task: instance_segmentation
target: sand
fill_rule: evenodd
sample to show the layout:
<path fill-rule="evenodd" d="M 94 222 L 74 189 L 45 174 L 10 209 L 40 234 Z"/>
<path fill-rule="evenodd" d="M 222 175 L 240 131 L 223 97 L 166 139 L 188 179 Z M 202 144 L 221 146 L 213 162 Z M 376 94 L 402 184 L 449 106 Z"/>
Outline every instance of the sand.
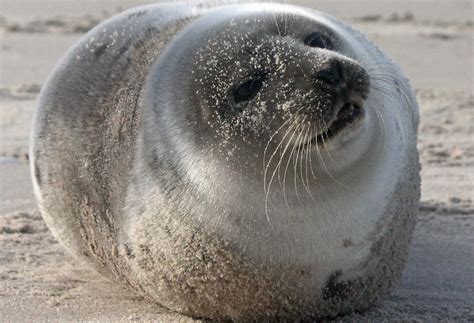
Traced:
<path fill-rule="evenodd" d="M 336 15 L 361 30 L 402 66 L 416 90 L 421 109 L 419 147 L 423 167 L 422 174 L 423 184 L 419 218 L 407 266 L 401 281 L 387 300 L 370 311 L 339 318 L 343 321 L 419 320 L 426 321 L 474 321 L 474 140 L 474 104 L 473 1 L 360 1 L 299 1 L 291 3 L 303 4 Z M 66 254 L 47 229 L 35 204 L 30 181 L 27 159 L 30 126 L 36 100 L 42 84 L 58 59 L 86 31 L 98 22 L 114 13 L 138 4 L 133 1 L 107 0 L 103 1 L 1 0 L 0 5 L 0 293 L 0 321 L 12 322 L 45 320 L 52 321 L 193 321 L 148 302 L 127 288 L 106 280 Z"/>

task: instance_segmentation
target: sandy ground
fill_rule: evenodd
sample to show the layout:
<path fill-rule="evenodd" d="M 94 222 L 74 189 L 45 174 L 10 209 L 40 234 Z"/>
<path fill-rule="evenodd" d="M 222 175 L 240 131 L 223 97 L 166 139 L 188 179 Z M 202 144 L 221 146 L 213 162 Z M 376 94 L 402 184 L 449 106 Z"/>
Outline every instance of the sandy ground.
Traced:
<path fill-rule="evenodd" d="M 345 321 L 415 320 L 432 321 L 474 321 L 474 134 L 474 104 L 473 1 L 343 1 L 302 1 L 293 1 L 339 16 L 364 32 L 402 66 L 417 91 L 422 116 L 419 145 L 423 167 L 422 202 L 420 206 L 420 216 L 407 266 L 401 281 L 386 302 L 368 312 L 340 318 Z M 28 138 L 33 110 L 41 86 L 57 60 L 86 31 L 104 18 L 116 12 L 147 1 L 140 2 L 115 0 L 96 1 L 88 0 L 0 0 L 0 19 L 0 317 L 0 321 L 31 321 L 41 320 L 64 321 L 131 321 L 135 320 L 182 321 L 191 320 L 147 302 L 130 290 L 102 278 L 67 255 L 48 231 L 35 205 L 27 165 Z"/>

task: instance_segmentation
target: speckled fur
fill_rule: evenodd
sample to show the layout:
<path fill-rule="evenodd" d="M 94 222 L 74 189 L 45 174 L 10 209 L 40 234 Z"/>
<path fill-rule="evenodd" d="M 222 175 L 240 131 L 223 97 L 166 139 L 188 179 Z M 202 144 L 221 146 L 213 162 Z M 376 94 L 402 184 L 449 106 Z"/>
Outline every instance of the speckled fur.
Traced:
<path fill-rule="evenodd" d="M 41 193 L 37 196 L 46 221 L 56 235 L 71 252 L 96 264 L 97 259 L 101 265 L 99 269 L 104 273 L 116 267 L 115 260 L 109 252 L 114 244 L 115 234 L 114 222 L 124 205 L 124 196 L 128 181 L 127 176 L 133 160 L 141 114 L 139 105 L 147 70 L 159 54 L 163 45 L 172 37 L 181 26 L 196 16 L 190 7 L 179 8 L 172 6 L 154 7 L 150 6 L 126 13 L 98 26 L 73 47 L 56 68 L 43 90 L 36 112 L 31 149 L 33 173 L 37 187 Z M 70 185 L 69 179 L 73 179 L 74 185 Z M 121 269 L 115 269 L 117 275 Z"/>
<path fill-rule="evenodd" d="M 137 281 L 142 281 L 141 287 L 147 296 L 187 315 L 217 319 L 232 319 L 236 321 L 299 320 L 314 320 L 363 310 L 383 299 L 400 276 L 403 269 L 416 220 L 419 195 L 419 167 L 417 151 L 413 145 L 411 157 L 404 168 L 404 176 L 400 178 L 393 193 L 390 197 L 386 211 L 381 220 L 380 232 L 374 237 L 370 255 L 357 268 L 358 276 L 350 279 L 341 278 L 344 269 L 335 272 L 328 279 L 322 290 L 311 289 L 311 276 L 319 274 L 308 267 L 257 262 L 241 255 L 232 248 L 232 242 L 216 235 L 207 233 L 204 228 L 192 225 L 168 212 L 161 213 L 161 220 L 157 222 L 151 210 L 144 210 L 135 226 L 138 232 L 132 232 L 128 244 L 121 246 L 128 264 L 137 277 Z"/>
<path fill-rule="evenodd" d="M 203 14 L 207 9 L 185 5 L 172 4 L 146 6 L 120 15 L 98 26 L 72 48 L 58 66 L 43 90 L 36 114 L 31 150 L 31 163 L 36 195 L 45 220 L 55 235 L 69 251 L 89 262 L 101 272 L 130 286 L 145 296 L 171 309 L 196 317 L 242 321 L 309 320 L 331 317 L 357 310 L 363 310 L 384 297 L 402 272 L 415 222 L 420 191 L 419 165 L 416 143 L 417 114 L 403 125 L 411 129 L 403 160 L 396 171 L 399 175 L 386 199 L 384 212 L 367 235 L 371 250 L 356 268 L 335 268 L 331 273 L 322 275 L 317 264 L 290 263 L 276 258 L 249 256 L 243 247 L 217 227 L 192 217 L 196 209 L 205 209 L 214 202 L 184 179 L 183 169 L 171 153 L 177 143 L 167 136 L 167 128 L 155 128 L 153 109 L 159 108 L 157 102 L 151 109 L 145 83 L 155 61 L 180 30 Z M 212 214 L 211 220 L 235 216 L 231 211 L 224 210 L 222 214 Z M 341 247 L 351 249 L 353 241 L 341 238 Z M 153 147 L 155 136 L 160 136 L 161 147 Z M 211 170 L 205 176 L 219 176 Z M 179 88 L 173 87 L 170 91 L 179 92 Z M 408 100 L 415 102 L 411 92 Z"/>

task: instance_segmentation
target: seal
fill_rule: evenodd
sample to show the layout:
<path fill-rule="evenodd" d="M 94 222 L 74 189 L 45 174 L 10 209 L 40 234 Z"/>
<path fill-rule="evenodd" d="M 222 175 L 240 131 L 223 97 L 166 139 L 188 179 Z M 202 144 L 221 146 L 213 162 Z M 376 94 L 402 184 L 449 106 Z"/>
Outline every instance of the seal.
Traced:
<path fill-rule="evenodd" d="M 43 217 L 55 236 L 68 250 L 92 264 L 99 271 L 122 282 L 165 307 L 199 318 L 244 320 L 272 319 L 293 320 L 318 319 L 363 310 L 384 297 L 402 273 L 416 217 L 420 191 L 419 163 L 417 149 L 418 108 L 414 93 L 399 68 L 364 36 L 336 18 L 308 9 L 283 4 L 238 4 L 210 7 L 173 3 L 140 7 L 111 18 L 85 35 L 62 59 L 42 90 L 34 121 L 31 149 L 31 169 L 35 192 Z"/>

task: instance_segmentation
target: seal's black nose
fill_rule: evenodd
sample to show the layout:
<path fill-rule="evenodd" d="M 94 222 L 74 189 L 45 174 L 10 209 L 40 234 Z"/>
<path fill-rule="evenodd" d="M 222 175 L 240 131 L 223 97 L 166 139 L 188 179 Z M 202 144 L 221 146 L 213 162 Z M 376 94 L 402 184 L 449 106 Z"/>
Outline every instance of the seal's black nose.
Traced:
<path fill-rule="evenodd" d="M 303 112 L 324 132 L 329 127 L 336 133 L 336 129 L 341 129 L 355 120 L 361 119 L 364 115 L 364 102 L 367 98 L 370 90 L 370 80 L 368 74 L 362 65 L 355 61 L 339 56 L 327 58 L 325 62 L 315 64 L 315 69 L 312 80 L 314 81 L 312 92 L 316 94 L 312 98 L 307 110 Z"/>
<path fill-rule="evenodd" d="M 338 59 L 334 59 L 329 62 L 317 72 L 315 76 L 317 80 L 321 81 L 326 84 L 330 86 L 336 86 L 342 82 L 344 78 L 344 72 L 342 64 Z"/>
<path fill-rule="evenodd" d="M 317 89 L 326 91 L 335 95 L 343 101 L 352 101 L 352 97 L 359 97 L 365 100 L 367 97 L 370 90 L 370 78 L 363 66 L 356 62 L 351 60 L 334 57 L 319 66 L 313 77 Z"/>

